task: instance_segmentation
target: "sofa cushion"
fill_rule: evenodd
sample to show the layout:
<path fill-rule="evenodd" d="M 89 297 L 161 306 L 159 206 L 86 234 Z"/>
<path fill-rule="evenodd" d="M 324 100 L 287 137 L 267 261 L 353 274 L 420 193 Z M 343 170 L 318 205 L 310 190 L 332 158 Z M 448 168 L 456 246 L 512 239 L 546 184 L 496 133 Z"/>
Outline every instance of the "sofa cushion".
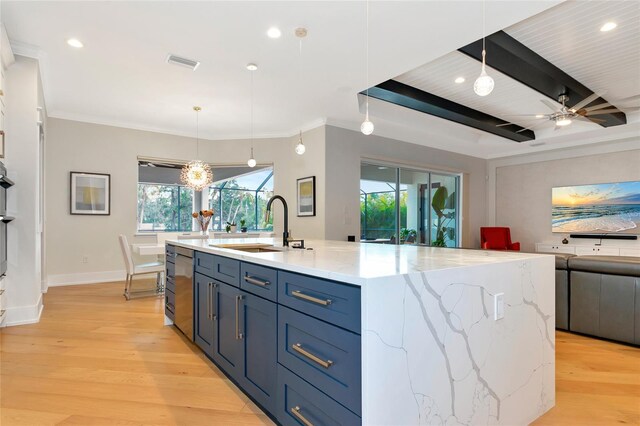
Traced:
<path fill-rule="evenodd" d="M 572 270 L 598 273 L 603 274 L 622 275 L 629 276 L 640 277 L 640 257 L 620 256 L 576 256 L 568 259 L 568 267 Z"/>
<path fill-rule="evenodd" d="M 571 254 L 560 254 L 554 253 L 555 255 L 555 269 L 562 270 L 567 270 L 568 268 L 568 261 L 571 257 L 575 257 L 575 255 Z"/>

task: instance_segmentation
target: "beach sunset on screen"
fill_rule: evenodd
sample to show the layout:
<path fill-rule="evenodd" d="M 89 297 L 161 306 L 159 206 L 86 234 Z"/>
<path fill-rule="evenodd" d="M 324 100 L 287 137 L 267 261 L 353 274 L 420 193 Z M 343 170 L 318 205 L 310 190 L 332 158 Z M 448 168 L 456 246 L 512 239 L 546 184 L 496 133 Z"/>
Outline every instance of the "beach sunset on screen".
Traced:
<path fill-rule="evenodd" d="M 640 181 L 603 184 L 586 185 L 552 188 L 552 232 L 593 232 L 616 233 L 640 233 Z"/>

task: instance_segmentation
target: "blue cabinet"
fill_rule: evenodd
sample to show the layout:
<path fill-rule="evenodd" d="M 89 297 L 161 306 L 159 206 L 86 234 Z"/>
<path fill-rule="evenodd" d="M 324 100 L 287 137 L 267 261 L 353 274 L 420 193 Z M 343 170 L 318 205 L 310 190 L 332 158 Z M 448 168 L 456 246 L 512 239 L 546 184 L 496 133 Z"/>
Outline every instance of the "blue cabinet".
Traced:
<path fill-rule="evenodd" d="M 248 395 L 283 425 L 304 425 L 306 420 L 315 425 L 361 425 L 361 378 L 360 289 L 354 286 L 275 269 L 196 251 L 194 255 L 195 343 Z"/>
<path fill-rule="evenodd" d="M 206 353 L 211 356 L 214 344 L 214 319 L 215 315 L 214 310 L 215 305 L 214 292 L 218 284 L 211 279 L 197 272 L 194 276 L 194 293 L 195 297 L 194 312 L 195 323 L 194 338 L 196 344 Z"/>
<path fill-rule="evenodd" d="M 357 333 L 360 333 L 361 323 L 360 288 L 350 285 L 288 272 L 280 271 L 278 275 L 278 303 Z"/>
<path fill-rule="evenodd" d="M 278 306 L 278 361 L 293 372 L 357 414 L 361 414 L 361 336 L 356 334 L 287 308 L 283 306 Z"/>
<path fill-rule="evenodd" d="M 247 393 L 268 411 L 272 413 L 275 408 L 275 395 L 277 387 L 276 367 L 277 359 L 277 304 L 252 294 L 240 290 L 241 300 L 241 313 L 240 328 L 243 345 L 243 358 L 242 375 L 238 381 Z"/>
<path fill-rule="evenodd" d="M 278 364 L 278 390 L 275 413 L 279 422 L 285 426 L 313 425 L 318 426 L 335 426 L 339 425 L 350 426 L 361 425 L 361 419 L 350 411 L 282 366 Z"/>
<path fill-rule="evenodd" d="M 220 282 L 214 291 L 214 310 L 216 314 L 216 318 L 214 321 L 214 347 L 211 355 L 214 361 L 228 374 L 237 380 L 241 375 L 243 359 L 243 352 L 240 308 L 241 310 L 242 296 L 238 288 Z"/>

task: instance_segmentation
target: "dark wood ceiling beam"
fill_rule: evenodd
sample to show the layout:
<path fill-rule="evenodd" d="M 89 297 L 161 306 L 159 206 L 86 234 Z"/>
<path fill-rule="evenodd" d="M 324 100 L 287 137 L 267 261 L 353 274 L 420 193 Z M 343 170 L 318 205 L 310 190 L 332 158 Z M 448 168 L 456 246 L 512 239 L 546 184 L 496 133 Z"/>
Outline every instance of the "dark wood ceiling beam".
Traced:
<path fill-rule="evenodd" d="M 389 80 L 369 89 L 368 93 L 370 97 L 386 101 L 404 107 L 462 124 L 518 142 L 530 141 L 535 139 L 534 131 L 526 130 L 514 124 L 497 128 L 497 124 L 507 124 L 509 123 L 498 118 L 421 90 L 394 80 Z"/>
<path fill-rule="evenodd" d="M 556 101 L 561 94 L 566 94 L 569 98 L 565 105 L 571 107 L 591 95 L 594 92 L 554 65 L 503 31 L 499 31 L 486 37 L 487 65 Z M 605 121 L 596 123 L 606 127 L 626 124 L 626 115 L 621 112 L 602 115 L 595 117 Z M 482 61 L 482 41 L 481 39 L 459 49 L 459 51 L 479 61 Z M 601 97 L 588 104 L 595 105 L 609 102 Z"/>

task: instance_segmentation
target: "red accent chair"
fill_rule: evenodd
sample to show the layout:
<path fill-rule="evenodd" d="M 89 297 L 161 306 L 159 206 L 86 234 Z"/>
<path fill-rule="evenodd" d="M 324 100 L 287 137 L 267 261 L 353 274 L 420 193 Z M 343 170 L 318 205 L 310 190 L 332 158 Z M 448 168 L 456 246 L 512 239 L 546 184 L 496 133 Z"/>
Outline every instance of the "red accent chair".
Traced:
<path fill-rule="evenodd" d="M 520 251 L 520 242 L 511 242 L 510 229 L 509 227 L 481 227 L 480 231 L 481 233 L 481 249 L 502 250 Z"/>

